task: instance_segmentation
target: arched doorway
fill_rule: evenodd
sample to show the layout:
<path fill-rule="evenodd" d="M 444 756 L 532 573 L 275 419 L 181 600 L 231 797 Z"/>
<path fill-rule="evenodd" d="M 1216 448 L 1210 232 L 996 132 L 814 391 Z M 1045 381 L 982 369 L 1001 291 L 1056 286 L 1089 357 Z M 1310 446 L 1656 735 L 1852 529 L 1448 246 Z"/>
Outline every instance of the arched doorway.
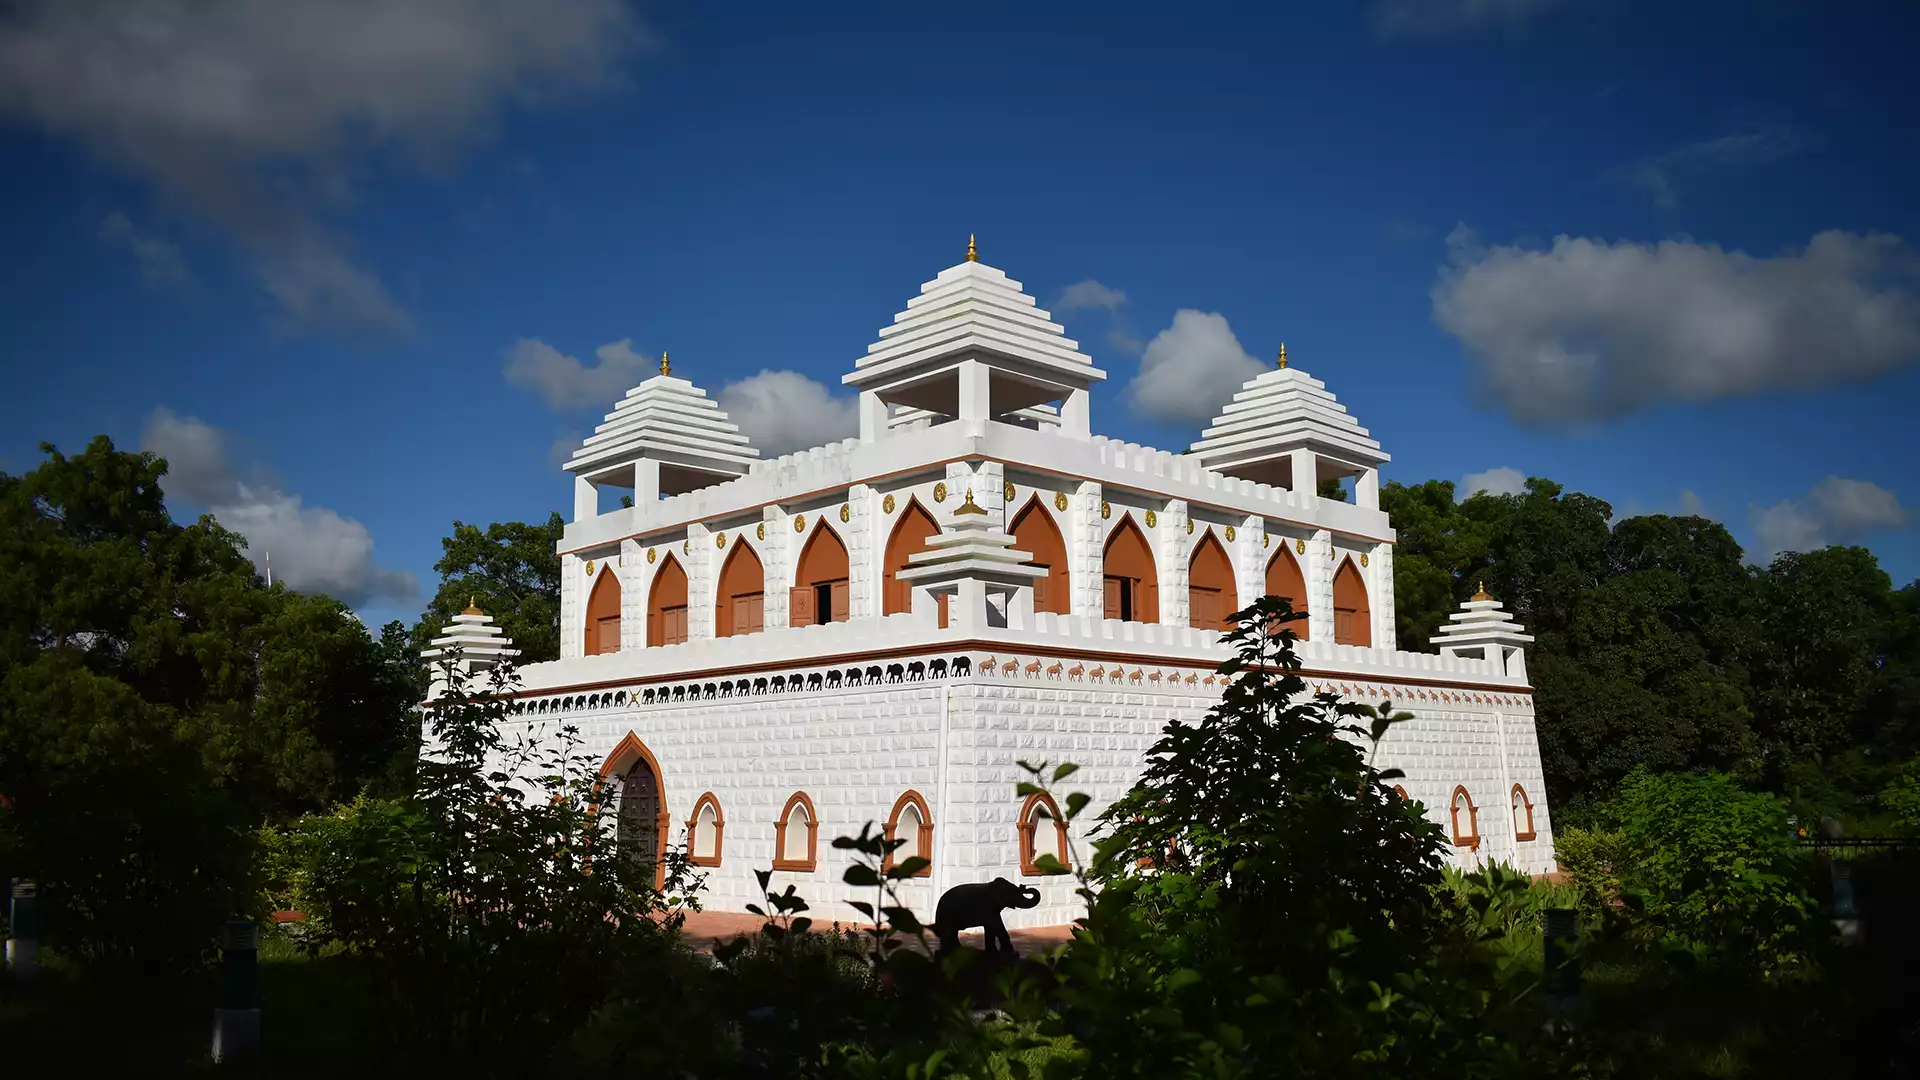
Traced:
<path fill-rule="evenodd" d="M 1128 513 L 1113 530 L 1106 543 L 1104 553 L 1104 613 L 1106 618 L 1148 623 L 1158 622 L 1157 575 L 1150 545 Z"/>
<path fill-rule="evenodd" d="M 589 595 L 586 614 L 584 653 L 588 655 L 617 652 L 620 646 L 621 589 L 618 579 L 611 566 L 604 566 Z"/>
<path fill-rule="evenodd" d="M 790 626 L 814 625 L 848 620 L 850 612 L 850 575 L 847 549 L 835 531 L 822 520 L 816 527 L 801 552 L 789 598 Z"/>
<path fill-rule="evenodd" d="M 657 759 L 631 730 L 614 748 L 599 771 L 604 789 L 610 785 L 617 791 L 614 827 L 615 852 L 618 858 L 643 865 L 653 865 L 656 888 L 664 876 L 663 860 L 669 829 L 669 815 L 664 792 L 664 784 Z"/>
<path fill-rule="evenodd" d="M 746 539 L 739 539 L 723 565 L 717 591 L 715 633 L 717 637 L 755 633 L 764 629 L 764 566 Z"/>
<path fill-rule="evenodd" d="M 1048 571 L 1047 577 L 1035 581 L 1034 610 L 1068 615 L 1071 609 L 1070 580 L 1064 541 L 1050 514 L 1035 495 L 1014 519 L 1011 531 L 1016 540 L 1016 548 L 1033 555 L 1030 565 L 1045 567 Z"/>
<path fill-rule="evenodd" d="M 1371 646 L 1371 613 L 1364 581 L 1350 557 L 1344 559 L 1333 580 L 1333 600 L 1335 612 L 1335 642 L 1340 645 Z"/>
<path fill-rule="evenodd" d="M 687 614 L 689 605 L 688 577 L 675 556 L 669 554 L 656 573 L 650 589 L 647 622 L 647 646 L 657 646 L 684 643 L 688 638 Z"/>
<path fill-rule="evenodd" d="M 925 550 L 927 540 L 941 532 L 940 526 L 916 499 L 910 499 L 893 528 L 886 546 L 883 579 L 883 614 L 905 613 L 911 611 L 911 582 L 897 579 L 896 572 L 910 568 L 909 556 Z"/>
<path fill-rule="evenodd" d="M 1279 549 L 1269 561 L 1265 573 L 1266 594 L 1287 599 L 1295 612 L 1304 613 L 1308 612 L 1308 599 L 1302 571 L 1283 538 Z M 1301 641 L 1309 640 L 1309 620 L 1302 618 L 1289 624 Z"/>
<path fill-rule="evenodd" d="M 1189 567 L 1189 589 L 1190 623 L 1195 628 L 1215 630 L 1229 630 L 1233 628 L 1230 617 L 1238 609 L 1237 595 L 1230 558 L 1210 529 L 1193 551 Z"/>

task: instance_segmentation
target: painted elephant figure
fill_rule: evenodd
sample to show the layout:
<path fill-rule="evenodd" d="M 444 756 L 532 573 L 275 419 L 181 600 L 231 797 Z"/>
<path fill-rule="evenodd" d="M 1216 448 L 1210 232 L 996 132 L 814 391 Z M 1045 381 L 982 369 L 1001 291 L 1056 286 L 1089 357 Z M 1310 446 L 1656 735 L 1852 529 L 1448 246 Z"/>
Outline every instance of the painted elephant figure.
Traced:
<path fill-rule="evenodd" d="M 959 931 L 976 927 L 984 929 L 986 952 L 1011 956 L 1013 952 L 1011 940 L 1000 913 L 1007 908 L 1032 908 L 1038 905 L 1041 895 L 1036 888 L 1016 885 L 1004 878 L 995 878 L 992 882 L 962 884 L 951 887 L 939 899 L 936 910 L 935 930 L 940 942 L 939 955 L 946 955 L 959 948 Z"/>

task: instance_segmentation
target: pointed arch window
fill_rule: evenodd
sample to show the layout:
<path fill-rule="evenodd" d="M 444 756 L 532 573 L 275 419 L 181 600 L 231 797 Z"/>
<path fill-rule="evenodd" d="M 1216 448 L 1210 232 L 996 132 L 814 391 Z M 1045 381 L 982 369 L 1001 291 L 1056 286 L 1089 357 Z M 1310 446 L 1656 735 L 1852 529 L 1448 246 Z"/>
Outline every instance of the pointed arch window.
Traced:
<path fill-rule="evenodd" d="M 617 858 L 655 867 L 654 881 L 657 888 L 664 879 L 664 858 L 670 824 L 662 773 L 656 756 L 631 730 L 612 750 L 600 769 L 599 790 L 603 799 L 610 794 L 615 800 L 613 819 L 614 846 Z"/>
<path fill-rule="evenodd" d="M 1022 807 L 1018 821 L 1021 873 L 1030 877 L 1045 873 L 1036 861 L 1041 854 L 1051 854 L 1063 867 L 1069 862 L 1068 826 L 1053 799 L 1044 792 L 1038 792 L 1027 797 Z"/>
<path fill-rule="evenodd" d="M 1126 514 L 1112 531 L 1104 547 L 1104 618 L 1147 623 L 1158 623 L 1157 575 L 1151 547 L 1130 514 Z"/>
<path fill-rule="evenodd" d="M 1366 647 L 1371 645 L 1371 614 L 1365 582 L 1350 556 L 1343 561 L 1333 580 L 1333 599 L 1335 611 L 1334 627 L 1336 644 Z"/>
<path fill-rule="evenodd" d="M 1456 786 L 1452 795 L 1450 806 L 1452 841 L 1455 846 L 1476 850 L 1481 845 L 1477 825 L 1477 810 L 1465 786 Z"/>
<path fill-rule="evenodd" d="M 764 629 L 764 601 L 765 579 L 763 563 L 749 543 L 743 538 L 736 541 L 722 568 L 716 596 L 715 633 L 717 637 L 756 633 Z"/>
<path fill-rule="evenodd" d="M 928 876 L 931 870 L 934 824 L 924 799 L 916 790 L 908 790 L 897 800 L 885 825 L 885 835 L 889 840 L 902 839 L 907 842 L 888 854 L 883 860 L 883 871 L 892 869 L 896 863 L 908 857 L 917 856 L 927 861 L 915 876 Z"/>
<path fill-rule="evenodd" d="M 850 615 L 850 581 L 848 552 L 845 545 L 835 531 L 822 520 L 816 527 L 803 548 L 797 564 L 793 586 L 789 594 L 789 626 L 801 626 L 846 621 Z"/>
<path fill-rule="evenodd" d="M 709 791 L 702 794 L 695 804 L 692 816 L 687 820 L 689 861 L 695 865 L 707 867 L 721 866 L 725 820 L 719 801 L 713 792 Z"/>
<path fill-rule="evenodd" d="M 776 824 L 775 849 L 772 867 L 775 871 L 812 872 L 817 868 L 818 854 L 818 816 L 812 800 L 803 792 L 796 792 L 787 801 Z"/>
<path fill-rule="evenodd" d="M 1396 784 L 1390 788 L 1401 802 L 1409 801 L 1410 797 L 1404 786 Z"/>
<path fill-rule="evenodd" d="M 1307 613 L 1309 603 L 1303 575 L 1300 567 L 1283 536 L 1278 549 L 1268 562 L 1265 572 L 1265 588 L 1268 595 L 1286 598 L 1295 612 Z M 1309 619 L 1297 619 L 1287 624 L 1301 641 L 1309 640 Z"/>
<path fill-rule="evenodd" d="M 891 531 L 886 547 L 883 580 L 883 614 L 905 613 L 911 610 L 912 593 L 911 582 L 897 578 L 896 574 L 911 567 L 909 556 L 925 550 L 927 541 L 941 532 L 940 526 L 915 498 L 910 498 Z"/>
<path fill-rule="evenodd" d="M 676 557 L 669 553 L 655 574 L 649 593 L 647 632 L 647 645 L 651 647 L 684 643 L 688 640 L 688 620 L 689 598 L 687 575 Z"/>
<path fill-rule="evenodd" d="M 1223 546 L 1209 529 L 1195 547 L 1189 563 L 1189 593 L 1190 625 L 1196 628 L 1215 630 L 1232 630 L 1231 614 L 1238 610 L 1237 595 L 1231 562 Z"/>
<path fill-rule="evenodd" d="M 1050 512 L 1036 494 L 1015 517 L 1010 531 L 1015 538 L 1015 549 L 1031 554 L 1030 565 L 1046 567 L 1048 576 L 1034 581 L 1034 608 L 1036 612 L 1049 612 L 1062 615 L 1071 613 L 1071 604 L 1069 566 L 1063 537 Z"/>
<path fill-rule="evenodd" d="M 1533 814 L 1533 806 L 1522 785 L 1516 784 L 1511 788 L 1510 801 L 1516 841 L 1523 842 L 1534 840 L 1536 836 Z"/>
<path fill-rule="evenodd" d="M 620 647 L 621 597 L 620 582 L 611 565 L 606 565 L 596 579 L 587 602 L 584 650 L 585 655 L 618 652 Z"/>

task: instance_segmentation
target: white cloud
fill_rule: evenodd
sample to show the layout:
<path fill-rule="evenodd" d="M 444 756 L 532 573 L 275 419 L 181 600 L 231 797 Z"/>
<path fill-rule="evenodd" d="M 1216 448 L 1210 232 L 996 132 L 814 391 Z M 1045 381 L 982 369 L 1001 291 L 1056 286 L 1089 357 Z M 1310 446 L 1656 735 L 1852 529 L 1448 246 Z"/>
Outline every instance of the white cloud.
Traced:
<path fill-rule="evenodd" d="M 1056 314 L 1065 314 L 1083 310 L 1103 310 L 1113 314 L 1128 300 L 1124 292 L 1108 287 L 1096 280 L 1088 279 L 1067 286 L 1051 309 Z"/>
<path fill-rule="evenodd" d="M 827 386 L 800 373 L 788 370 L 763 370 L 754 376 L 726 384 L 717 395 L 718 404 L 749 438 L 763 456 L 775 456 L 848 438 L 858 433 L 857 398 L 833 396 Z"/>
<path fill-rule="evenodd" d="M 628 338 L 602 345 L 594 351 L 598 362 L 589 366 L 538 339 L 521 339 L 505 352 L 504 375 L 510 383 L 538 392 L 553 410 L 569 410 L 587 407 L 609 409 L 635 385 L 657 372 L 659 361 L 635 353 Z"/>
<path fill-rule="evenodd" d="M 1375 29 L 1384 36 L 1433 36 L 1489 30 L 1522 31 L 1535 19 L 1565 5 L 1565 0 L 1380 0 L 1371 9 Z"/>
<path fill-rule="evenodd" d="M 142 432 L 141 447 L 167 460 L 169 468 L 161 484 L 169 496 L 206 506 L 220 524 L 246 538 L 248 557 L 263 570 L 271 552 L 275 579 L 293 590 L 326 593 L 355 608 L 373 601 L 409 601 L 417 595 L 417 583 L 410 573 L 389 569 L 375 562 L 372 537 L 365 525 L 324 507 L 305 506 L 300 498 L 270 484 L 239 481 L 230 458 L 228 436 L 210 424 L 161 409 L 150 416 Z"/>
<path fill-rule="evenodd" d="M 1224 316 L 1191 309 L 1177 310 L 1171 325 L 1148 342 L 1137 373 L 1124 390 L 1130 407 L 1139 415 L 1160 421 L 1201 422 L 1210 421 L 1241 386 L 1266 367 L 1245 352 Z"/>
<path fill-rule="evenodd" d="M 583 0 L 547 5 L 504 0 L 335 0 L 320 4 L 257 0 L 153 0 L 141 4 L 90 0 L 19 0 L 0 21 L 0 115 L 12 114 L 82 142 L 232 234 L 291 323 L 354 332 L 406 332 L 411 322 L 374 272 L 353 260 L 347 243 L 317 218 L 318 209 L 338 210 L 351 201 L 351 176 L 377 152 L 394 152 L 427 163 L 443 162 L 485 130 L 506 103 L 536 105 L 546 93 L 606 84 L 638 40 L 638 29 L 624 0 Z"/>
<path fill-rule="evenodd" d="M 1657 206 L 1670 209 L 1679 205 L 1680 184 L 1715 171 L 1765 164 L 1790 156 L 1812 146 L 1816 141 L 1811 133 L 1790 125 L 1774 124 L 1696 142 L 1609 171 L 1607 179 L 1637 188 L 1648 194 Z"/>
<path fill-rule="evenodd" d="M 144 281 L 151 285 L 183 285 L 189 283 L 192 276 L 178 246 L 158 236 L 137 228 L 123 213 L 113 213 L 103 220 L 100 232 L 103 239 L 127 249 L 134 257 Z"/>
<path fill-rule="evenodd" d="M 1815 235 L 1804 250 L 1764 258 L 1685 240 L 1639 243 L 1558 237 L 1549 250 L 1517 245 L 1483 248 L 1463 225 L 1449 237 L 1450 258 L 1431 291 L 1435 322 L 1465 346 L 1488 393 L 1518 421 L 1543 426 L 1609 419 L 1666 401 L 1690 402 L 1876 376 L 1920 358 L 1920 297 L 1912 289 L 1919 263 L 1897 237 L 1828 231 Z"/>
<path fill-rule="evenodd" d="M 1526 476 L 1521 470 L 1508 466 L 1500 466 L 1478 473 L 1470 473 L 1463 477 L 1457 489 L 1458 496 L 1463 500 L 1481 492 L 1493 495 L 1516 495 L 1524 493 Z"/>
<path fill-rule="evenodd" d="M 1814 550 L 1834 544 L 1847 544 L 1878 530 L 1905 528 L 1909 517 L 1894 493 L 1869 482 L 1829 476 L 1814 487 L 1801 501 L 1783 500 L 1770 507 L 1749 506 L 1749 516 L 1761 553 L 1761 561 L 1768 562 L 1781 552 Z"/>
<path fill-rule="evenodd" d="M 1695 517 L 1711 517 L 1704 501 L 1698 494 L 1690 489 L 1684 489 L 1680 492 L 1676 516 Z"/>

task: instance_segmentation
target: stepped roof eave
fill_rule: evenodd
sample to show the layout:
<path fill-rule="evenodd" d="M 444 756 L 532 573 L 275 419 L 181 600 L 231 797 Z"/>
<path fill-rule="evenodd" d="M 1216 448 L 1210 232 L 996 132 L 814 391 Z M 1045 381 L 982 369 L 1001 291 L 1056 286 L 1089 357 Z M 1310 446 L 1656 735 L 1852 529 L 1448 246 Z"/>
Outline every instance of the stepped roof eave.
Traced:
<path fill-rule="evenodd" d="M 581 448 L 590 452 L 638 439 L 651 438 L 666 442 L 691 446 L 711 446 L 718 450 L 758 454 L 751 447 L 748 438 L 730 425 L 726 428 L 695 427 L 678 423 L 653 423 L 620 424 L 604 431 L 598 431 L 583 441 Z"/>
<path fill-rule="evenodd" d="M 732 429 L 732 423 L 713 401 L 699 398 L 696 404 L 683 399 L 649 397 L 625 399 L 606 415 L 595 430 L 602 430 L 609 427 L 640 422 L 665 422 Z"/>
<path fill-rule="evenodd" d="M 939 294 L 924 294 L 910 302 L 908 310 L 897 313 L 893 322 L 878 332 L 882 342 L 951 320 L 970 317 L 1003 322 L 1044 336 L 1065 338 L 1065 328 L 1052 320 L 1050 313 L 1034 304 L 1033 299 L 1022 293 L 1008 293 L 1004 291 L 971 288 L 945 291 Z"/>
<path fill-rule="evenodd" d="M 883 363 L 859 368 L 843 376 L 841 384 L 858 387 L 889 382 L 925 372 L 932 372 L 982 354 L 1013 375 L 1027 374 L 1034 378 L 1076 389 L 1084 389 L 1107 378 L 1107 372 L 1088 363 L 1064 360 L 1035 353 L 979 334 L 969 333 L 955 340 L 921 352 L 891 359 Z M 1022 365 L 1032 370 L 1022 372 Z"/>
<path fill-rule="evenodd" d="M 1380 445 L 1365 428 L 1353 423 L 1334 425 L 1298 417 L 1271 418 L 1267 423 L 1238 423 L 1206 429 L 1192 447 L 1211 449 L 1255 443 L 1317 438 L 1323 441 L 1337 442 L 1378 450 Z"/>
<path fill-rule="evenodd" d="M 1045 568 L 984 558 L 964 558 L 919 566 L 897 571 L 894 576 L 899 580 L 917 581 L 938 580 L 944 578 L 984 578 L 1004 584 L 1019 584 L 1045 577 L 1048 572 Z"/>
<path fill-rule="evenodd" d="M 743 474 L 760 459 L 757 451 L 749 447 L 735 450 L 697 443 L 674 442 L 648 435 L 603 448 L 593 448 L 591 453 L 576 451 L 575 456 L 563 465 L 563 470 L 572 473 L 593 472 L 647 459 L 688 468 L 726 474 Z"/>
<path fill-rule="evenodd" d="M 1216 472 L 1258 463 L 1286 459 L 1294 449 L 1304 447 L 1326 460 L 1361 467 L 1374 467 L 1391 462 L 1391 455 L 1379 449 L 1377 443 L 1357 444 L 1350 441 L 1330 439 L 1318 434 L 1309 434 L 1304 436 L 1231 444 L 1204 446 L 1197 444 L 1187 454 L 1205 467 Z"/>

